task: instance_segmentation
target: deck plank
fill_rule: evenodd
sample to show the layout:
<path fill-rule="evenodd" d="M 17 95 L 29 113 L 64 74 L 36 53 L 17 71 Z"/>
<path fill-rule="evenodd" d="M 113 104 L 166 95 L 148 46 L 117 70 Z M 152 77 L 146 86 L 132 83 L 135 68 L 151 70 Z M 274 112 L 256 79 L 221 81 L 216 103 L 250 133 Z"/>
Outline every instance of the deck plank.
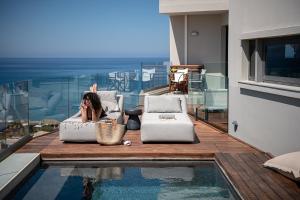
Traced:
<path fill-rule="evenodd" d="M 265 168 L 264 168 L 261 163 L 254 159 L 255 160 L 251 159 L 254 158 L 252 154 L 239 154 L 240 160 L 240 164 L 245 163 L 249 166 L 247 170 L 252 172 L 252 176 L 256 179 L 258 184 L 262 187 L 263 187 L 263 191 L 268 191 L 267 195 L 271 195 L 270 197 L 273 199 L 290 199 L 292 198 L 285 189 L 281 188 L 279 184 L 274 184 L 274 180 L 271 180 L 268 175 L 265 174 L 270 170 Z"/>
<path fill-rule="evenodd" d="M 218 153 L 220 154 L 216 154 L 216 159 L 217 161 L 222 167 L 226 172 L 229 178 L 233 183 L 244 199 L 249 199 L 254 200 L 258 199 L 254 192 L 253 191 L 248 188 L 250 188 L 247 183 L 242 177 L 243 177 L 244 173 L 237 171 L 231 163 L 230 161 L 229 163 L 224 153 Z"/>
<path fill-rule="evenodd" d="M 230 179 L 234 184 L 235 186 L 240 192 L 244 199 L 299 199 L 300 195 L 300 187 L 293 181 L 288 179 L 276 172 L 272 170 L 263 167 L 262 165 L 269 157 L 260 152 L 254 153 L 239 153 L 235 154 L 229 153 L 218 153 L 215 155 L 218 162 L 223 167 Z"/>

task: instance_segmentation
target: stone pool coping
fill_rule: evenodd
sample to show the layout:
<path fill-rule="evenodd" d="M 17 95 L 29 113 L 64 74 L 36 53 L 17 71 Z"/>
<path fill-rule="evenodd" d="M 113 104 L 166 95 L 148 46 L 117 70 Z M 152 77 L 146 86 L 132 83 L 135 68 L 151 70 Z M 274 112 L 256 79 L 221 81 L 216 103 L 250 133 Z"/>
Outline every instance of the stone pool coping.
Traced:
<path fill-rule="evenodd" d="M 14 153 L 2 161 L 0 163 L 0 199 L 3 199 L 28 175 L 32 172 L 32 170 L 40 164 L 40 154 L 38 153 Z"/>

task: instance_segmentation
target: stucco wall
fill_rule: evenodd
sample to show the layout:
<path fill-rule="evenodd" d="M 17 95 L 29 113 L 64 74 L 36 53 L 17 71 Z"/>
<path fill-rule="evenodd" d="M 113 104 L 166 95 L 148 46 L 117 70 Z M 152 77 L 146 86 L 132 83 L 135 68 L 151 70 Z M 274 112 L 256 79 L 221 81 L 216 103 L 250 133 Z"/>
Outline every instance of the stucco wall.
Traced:
<path fill-rule="evenodd" d="M 224 48 L 225 50 L 224 32 L 222 29 L 226 25 L 227 15 L 226 13 L 222 14 L 215 14 L 193 15 L 187 15 L 187 64 L 205 64 L 206 69 L 210 72 L 218 72 L 225 73 L 225 67 L 224 63 L 225 57 Z M 172 64 L 184 64 L 185 44 L 185 20 L 183 15 L 179 16 L 170 16 L 170 58 Z M 192 36 L 191 34 L 194 30 L 200 34 L 197 36 Z"/>
<path fill-rule="evenodd" d="M 173 14 L 192 13 L 198 13 L 202 12 L 215 11 L 213 12 L 228 10 L 228 0 L 160 0 L 159 3 L 159 9 L 160 13 L 169 14 Z"/>
<path fill-rule="evenodd" d="M 245 65 L 243 65 L 243 51 L 241 45 L 241 36 L 245 33 L 258 32 L 268 30 L 271 36 L 273 30 L 290 27 L 300 26 L 300 1 L 296 0 L 250 0 L 230 0 L 229 3 L 229 99 L 229 133 L 234 136 L 267 152 L 277 155 L 293 151 L 300 151 L 300 99 L 287 97 L 282 95 L 277 95 L 250 89 L 243 89 L 241 84 L 237 81 L 244 80 L 247 76 L 247 70 Z M 239 125 L 236 133 L 231 122 L 236 120 Z"/>
<path fill-rule="evenodd" d="M 218 72 L 223 71 L 220 66 L 222 66 L 218 64 L 221 63 L 221 37 L 222 29 L 221 23 L 222 15 L 192 15 L 188 17 L 188 63 L 193 64 L 202 64 L 211 65 L 205 67 L 211 72 Z M 190 32 L 195 31 L 199 32 L 199 36 L 192 36 Z"/>
<path fill-rule="evenodd" d="M 170 19 L 170 60 L 172 64 L 184 64 L 184 55 L 185 41 L 184 37 L 185 37 L 184 29 L 185 25 L 184 26 L 185 21 L 184 16 L 178 15 L 180 16 L 171 16 Z"/>

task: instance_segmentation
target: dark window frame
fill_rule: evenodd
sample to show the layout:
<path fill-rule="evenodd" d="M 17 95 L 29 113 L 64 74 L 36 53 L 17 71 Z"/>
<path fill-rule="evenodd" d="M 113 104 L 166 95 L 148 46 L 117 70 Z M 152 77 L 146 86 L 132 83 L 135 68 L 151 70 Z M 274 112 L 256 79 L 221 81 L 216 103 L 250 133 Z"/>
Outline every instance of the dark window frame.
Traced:
<path fill-rule="evenodd" d="M 249 47 L 248 52 L 249 56 L 248 57 L 249 61 L 248 74 L 248 79 L 252 81 L 255 81 L 256 73 L 256 55 L 255 55 L 257 50 L 256 47 L 256 40 L 249 40 L 248 43 L 248 49 Z"/>
<path fill-rule="evenodd" d="M 271 83 L 283 85 L 298 86 L 300 86 L 300 78 L 296 78 L 279 76 L 266 75 L 265 72 L 266 68 L 265 64 L 266 56 L 266 48 L 268 44 L 286 44 L 290 42 L 292 41 L 290 40 L 295 40 L 300 43 L 300 35 L 296 35 L 292 36 L 286 36 L 271 38 L 266 38 L 252 39 L 246 40 L 247 42 L 247 48 L 246 52 L 248 61 L 248 80 L 252 81 L 261 82 Z M 254 41 L 255 43 L 254 58 L 251 59 L 251 54 L 250 56 L 251 51 L 250 42 Z M 251 69 L 254 70 L 254 75 L 253 77 L 253 73 L 251 73 Z"/>
<path fill-rule="evenodd" d="M 266 48 L 268 44 L 280 44 L 284 45 L 294 39 L 295 40 L 300 42 L 300 35 L 296 35 L 298 36 L 288 36 L 272 38 L 262 39 L 263 50 L 262 54 L 263 54 L 264 63 L 262 67 L 263 67 L 262 72 L 263 70 L 262 78 L 263 82 L 273 83 L 287 85 L 296 86 L 300 86 L 300 78 L 287 77 L 279 76 L 266 75 L 265 72 L 266 68 L 265 64 L 266 54 Z"/>

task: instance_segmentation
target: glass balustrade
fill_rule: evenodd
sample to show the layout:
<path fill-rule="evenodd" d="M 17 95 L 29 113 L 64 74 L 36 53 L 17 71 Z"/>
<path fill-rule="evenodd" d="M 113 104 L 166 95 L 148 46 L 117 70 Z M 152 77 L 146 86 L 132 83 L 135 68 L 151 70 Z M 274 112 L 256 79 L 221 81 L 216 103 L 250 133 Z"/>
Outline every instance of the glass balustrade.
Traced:
<path fill-rule="evenodd" d="M 124 95 L 125 100 L 124 103 L 125 108 L 135 107 L 139 106 L 139 95 L 142 90 L 147 90 L 167 85 L 168 79 L 167 75 L 168 65 L 159 64 L 143 63 L 140 68 L 126 71 L 108 71 L 85 75 L 81 75 L 62 77 L 47 77 L 43 76 L 26 81 L 14 82 L 0 85 L 0 135 L 1 149 L 6 149 L 25 135 L 37 136 L 57 130 L 59 123 L 73 115 L 79 111 L 80 102 L 85 91 L 89 91 L 90 86 L 96 82 L 98 86 L 98 90 L 115 90 L 120 94 Z"/>
<path fill-rule="evenodd" d="M 225 75 L 225 73 L 219 72 L 214 72 L 215 68 L 219 69 L 225 66 L 218 63 L 216 67 L 210 70 L 209 66 L 212 66 L 212 62 L 210 65 L 205 65 L 205 69 L 200 73 L 193 72 L 189 74 L 188 99 L 188 105 L 190 113 L 195 114 L 196 118 L 201 119 L 210 123 L 225 131 L 229 130 L 228 129 L 228 79 Z"/>
<path fill-rule="evenodd" d="M 120 94 L 124 95 L 125 108 L 140 106 L 140 92 L 166 86 L 168 83 L 168 77 L 169 65 L 166 63 L 143 63 L 140 68 L 121 71 L 105 71 L 92 74 L 61 77 L 41 77 L 26 81 L 14 82 L 0 85 L 0 129 L 1 149 L 5 148 L 21 138 L 25 135 L 37 135 L 50 132 L 57 129 L 59 122 L 64 120 L 78 112 L 80 104 L 84 91 L 88 91 L 90 86 L 96 82 L 99 90 L 115 90 Z M 228 81 L 224 71 L 218 72 L 224 65 L 218 63 L 216 67 L 211 63 L 205 65 L 205 69 L 200 73 L 193 72 L 189 74 L 188 93 L 188 102 L 190 113 L 196 113 L 196 117 L 204 120 L 226 130 L 227 128 L 227 111 Z"/>
<path fill-rule="evenodd" d="M 8 148 L 16 143 L 24 137 L 29 135 L 29 117 L 28 119 L 29 114 L 28 93 L 28 81 L 21 81 L 19 82 L 9 83 L 0 85 L 0 144 L 0 153 L 2 153 Z"/>

